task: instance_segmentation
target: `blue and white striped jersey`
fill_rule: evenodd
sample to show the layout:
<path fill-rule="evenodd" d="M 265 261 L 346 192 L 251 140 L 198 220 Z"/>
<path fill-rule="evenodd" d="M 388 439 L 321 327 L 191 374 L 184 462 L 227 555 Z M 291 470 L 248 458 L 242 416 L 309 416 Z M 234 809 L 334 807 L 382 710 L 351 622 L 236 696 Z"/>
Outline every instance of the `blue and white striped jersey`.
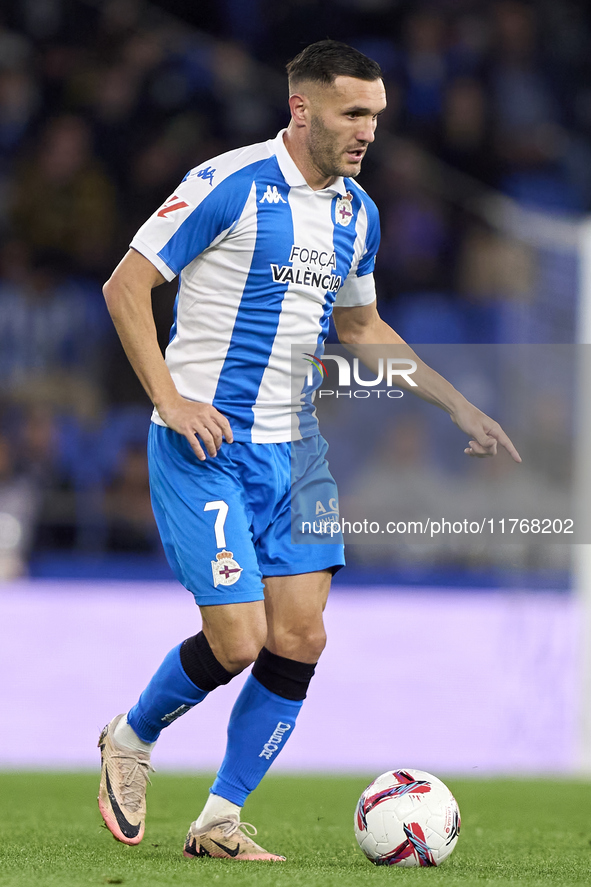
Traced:
<path fill-rule="evenodd" d="M 165 359 L 179 393 L 190 400 L 212 404 L 230 420 L 235 440 L 262 443 L 289 441 L 318 433 L 307 377 L 310 365 L 303 356 L 293 376 L 291 346 L 294 342 L 320 357 L 333 306 L 369 305 L 375 298 L 373 272 L 379 241 L 379 217 L 374 203 L 354 180 L 338 178 L 333 185 L 317 192 L 310 188 L 284 146 L 283 131 L 273 140 L 229 152 L 191 170 L 171 197 L 140 229 L 130 245 L 154 264 L 168 281 L 180 275 L 174 321 Z M 156 410 L 152 420 L 164 425 Z"/>

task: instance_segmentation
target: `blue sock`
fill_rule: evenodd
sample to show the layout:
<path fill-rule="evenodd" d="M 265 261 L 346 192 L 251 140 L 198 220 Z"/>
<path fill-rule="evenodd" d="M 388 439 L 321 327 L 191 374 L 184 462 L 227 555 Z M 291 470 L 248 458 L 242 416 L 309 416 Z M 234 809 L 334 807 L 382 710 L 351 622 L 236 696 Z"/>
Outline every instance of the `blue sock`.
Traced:
<path fill-rule="evenodd" d="M 303 699 L 295 700 L 284 698 L 267 689 L 251 673 L 233 707 L 228 727 L 228 742 L 224 759 L 211 791 L 242 807 L 248 794 L 256 788 L 293 731 Z"/>
<path fill-rule="evenodd" d="M 128 722 L 139 738 L 146 742 L 156 741 L 162 729 L 200 702 L 208 695 L 208 691 L 201 690 L 187 675 L 181 663 L 181 643 L 169 652 L 136 703 L 127 714 Z"/>

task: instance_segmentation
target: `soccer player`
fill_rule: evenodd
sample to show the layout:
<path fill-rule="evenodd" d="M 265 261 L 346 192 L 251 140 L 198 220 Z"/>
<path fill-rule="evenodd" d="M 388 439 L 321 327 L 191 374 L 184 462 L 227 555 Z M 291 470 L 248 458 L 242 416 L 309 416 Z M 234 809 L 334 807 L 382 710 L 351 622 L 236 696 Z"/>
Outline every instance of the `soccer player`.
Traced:
<path fill-rule="evenodd" d="M 133 845 L 142 841 L 151 751 L 162 730 L 254 662 L 230 716 L 226 753 L 202 812 L 191 825 L 184 846 L 184 855 L 254 860 L 283 860 L 255 843 L 241 821 L 241 809 L 291 735 L 325 641 L 323 613 L 333 573 L 344 564 L 342 540 L 306 545 L 292 543 L 290 513 L 295 501 L 305 509 L 306 489 L 322 501 L 337 497 L 306 386 L 307 363 L 302 359 L 301 385 L 293 387 L 290 344 L 301 343 L 318 358 L 332 311 L 341 342 L 358 348 L 366 344 L 399 345 L 403 341 L 377 314 L 373 270 L 380 237 L 377 207 L 355 181 L 387 100 L 378 64 L 347 45 L 325 39 L 306 48 L 288 65 L 291 123 L 272 140 L 218 156 L 190 171 L 173 195 L 143 224 L 103 291 L 126 353 L 155 406 L 148 443 L 153 506 L 166 554 L 179 581 L 192 592 L 201 611 L 202 629 L 169 652 L 132 709 L 110 721 L 99 737 L 103 765 L 98 805 L 109 830 L 121 841 Z M 498 442 L 519 462 L 518 454 L 503 430 L 417 358 L 416 394 L 442 407 L 471 440 L 465 452 L 476 456 L 495 455 Z M 164 360 L 159 350 L 151 308 L 151 289 L 180 276 L 173 328 Z"/>

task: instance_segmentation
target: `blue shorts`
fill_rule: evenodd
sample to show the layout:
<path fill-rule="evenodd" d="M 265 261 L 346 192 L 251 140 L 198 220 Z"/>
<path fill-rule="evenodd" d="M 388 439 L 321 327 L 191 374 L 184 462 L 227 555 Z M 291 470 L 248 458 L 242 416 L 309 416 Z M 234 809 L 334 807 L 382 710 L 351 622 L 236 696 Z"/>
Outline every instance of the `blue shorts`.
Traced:
<path fill-rule="evenodd" d="M 292 538 L 292 517 L 296 501 L 298 516 L 310 514 L 313 520 L 314 506 L 328 510 L 329 506 L 320 503 L 337 502 L 337 490 L 326 461 L 327 444 L 320 435 L 292 443 L 257 444 L 236 442 L 222 445 L 216 457 L 198 461 L 185 437 L 169 429 L 153 423 L 150 429 L 148 447 L 152 504 L 166 555 L 176 577 L 194 596 L 197 604 L 205 606 L 259 600 L 263 599 L 263 577 L 293 575 L 328 569 L 335 571 L 344 565 L 344 549 L 340 533 L 327 543 L 299 544 Z M 298 465 L 295 477 L 293 464 Z"/>

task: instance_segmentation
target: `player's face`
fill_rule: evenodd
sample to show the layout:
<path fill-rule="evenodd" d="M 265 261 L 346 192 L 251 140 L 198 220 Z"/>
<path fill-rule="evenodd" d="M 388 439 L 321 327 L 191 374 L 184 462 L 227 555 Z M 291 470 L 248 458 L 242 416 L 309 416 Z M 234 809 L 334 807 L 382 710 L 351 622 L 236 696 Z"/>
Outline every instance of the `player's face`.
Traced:
<path fill-rule="evenodd" d="M 378 117 L 386 107 L 386 96 L 382 80 L 365 81 L 350 77 L 338 76 L 333 85 L 318 90 L 311 103 L 311 112 L 307 147 L 313 165 L 320 173 L 328 178 L 339 176 L 355 177 L 359 174 L 363 158 L 369 144 L 374 140 Z"/>

